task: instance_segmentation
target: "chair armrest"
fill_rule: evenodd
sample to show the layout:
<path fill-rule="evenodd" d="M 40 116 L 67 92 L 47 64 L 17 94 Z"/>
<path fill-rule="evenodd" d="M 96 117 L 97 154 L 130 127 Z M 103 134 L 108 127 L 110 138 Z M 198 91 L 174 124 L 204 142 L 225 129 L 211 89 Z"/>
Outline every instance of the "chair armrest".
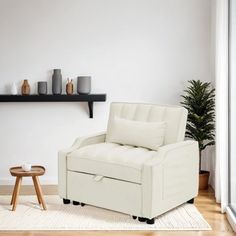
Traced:
<path fill-rule="evenodd" d="M 89 145 L 98 143 L 102 143 L 105 142 L 106 134 L 106 132 L 101 132 L 96 134 L 83 137 L 81 137 L 77 138 L 72 146 L 73 148 L 73 150 Z"/>
<path fill-rule="evenodd" d="M 79 138 L 77 138 L 71 147 L 63 150 L 60 150 L 58 153 L 58 189 L 59 195 L 63 198 L 67 198 L 67 193 L 66 189 L 67 181 L 67 155 L 79 148 L 89 145 L 99 143 L 105 142 L 106 133 L 104 132 L 102 132 L 97 134 L 83 137 Z"/>
<path fill-rule="evenodd" d="M 152 159 L 145 163 L 146 166 L 153 166 L 158 165 L 162 163 L 171 156 L 173 155 L 181 161 L 181 156 L 187 153 L 188 155 L 189 153 L 189 151 L 194 151 L 193 155 L 195 154 L 199 155 L 198 142 L 190 140 L 186 140 L 188 141 L 177 142 L 179 143 L 169 144 L 158 148 L 157 155 Z"/>
<path fill-rule="evenodd" d="M 155 157 L 145 163 L 143 169 L 143 180 L 142 178 L 143 188 L 144 212 L 151 217 L 158 215 L 167 210 L 177 206 L 196 196 L 198 192 L 198 181 L 199 159 L 199 150 L 197 142 L 189 140 L 173 144 L 170 144 L 159 148 Z"/>

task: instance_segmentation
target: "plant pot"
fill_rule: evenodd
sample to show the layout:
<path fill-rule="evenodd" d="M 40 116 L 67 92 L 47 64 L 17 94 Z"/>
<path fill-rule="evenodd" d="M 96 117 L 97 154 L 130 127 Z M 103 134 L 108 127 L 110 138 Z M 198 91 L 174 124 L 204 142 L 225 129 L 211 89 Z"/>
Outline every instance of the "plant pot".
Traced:
<path fill-rule="evenodd" d="M 199 175 L 199 190 L 206 190 L 208 189 L 208 185 L 210 173 L 209 171 L 201 171 Z"/>

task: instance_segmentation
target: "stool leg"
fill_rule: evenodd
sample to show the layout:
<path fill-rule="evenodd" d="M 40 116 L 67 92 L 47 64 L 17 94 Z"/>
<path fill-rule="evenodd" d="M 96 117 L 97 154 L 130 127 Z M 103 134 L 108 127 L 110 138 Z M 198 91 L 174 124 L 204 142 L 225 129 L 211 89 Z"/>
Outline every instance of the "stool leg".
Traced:
<path fill-rule="evenodd" d="M 32 176 L 33 181 L 36 194 L 37 195 L 38 203 L 41 204 L 40 196 L 38 195 L 40 195 L 37 187 L 36 178 L 35 176 Z"/>
<path fill-rule="evenodd" d="M 46 206 L 43 196 L 42 190 L 39 182 L 38 176 L 35 177 L 36 183 L 36 184 L 38 191 L 40 200 L 44 210 L 48 209 L 46 207 Z"/>
<path fill-rule="evenodd" d="M 18 180 L 16 177 L 14 188 L 13 191 L 10 205 L 12 205 L 15 197 L 16 192 L 16 188 Z"/>
<path fill-rule="evenodd" d="M 22 177 L 17 177 L 16 184 L 15 195 L 14 193 L 13 204 L 12 211 L 15 211 L 18 201 L 18 197 L 19 193 L 22 180 Z"/>

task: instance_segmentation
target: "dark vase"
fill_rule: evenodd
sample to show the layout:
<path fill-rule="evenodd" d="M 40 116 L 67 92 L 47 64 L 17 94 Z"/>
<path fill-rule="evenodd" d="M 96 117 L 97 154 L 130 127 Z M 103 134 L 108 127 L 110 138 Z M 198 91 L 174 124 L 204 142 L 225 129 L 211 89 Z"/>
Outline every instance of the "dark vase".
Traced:
<path fill-rule="evenodd" d="M 52 92 L 54 95 L 58 95 L 62 93 L 62 79 L 61 70 L 59 69 L 55 69 L 53 70 L 52 81 Z"/>
<path fill-rule="evenodd" d="M 91 77 L 89 76 L 78 76 L 77 79 L 77 91 L 78 93 L 83 95 L 84 94 L 89 94 L 91 91 Z"/>

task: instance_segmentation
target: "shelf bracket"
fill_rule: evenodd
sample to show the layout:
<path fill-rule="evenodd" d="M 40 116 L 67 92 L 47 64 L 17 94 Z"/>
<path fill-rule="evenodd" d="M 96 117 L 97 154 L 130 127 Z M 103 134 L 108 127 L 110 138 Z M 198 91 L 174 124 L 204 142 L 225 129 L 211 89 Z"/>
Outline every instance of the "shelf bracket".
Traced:
<path fill-rule="evenodd" d="M 89 113 L 89 117 L 92 118 L 93 118 L 93 102 L 91 101 L 88 102 Z"/>

